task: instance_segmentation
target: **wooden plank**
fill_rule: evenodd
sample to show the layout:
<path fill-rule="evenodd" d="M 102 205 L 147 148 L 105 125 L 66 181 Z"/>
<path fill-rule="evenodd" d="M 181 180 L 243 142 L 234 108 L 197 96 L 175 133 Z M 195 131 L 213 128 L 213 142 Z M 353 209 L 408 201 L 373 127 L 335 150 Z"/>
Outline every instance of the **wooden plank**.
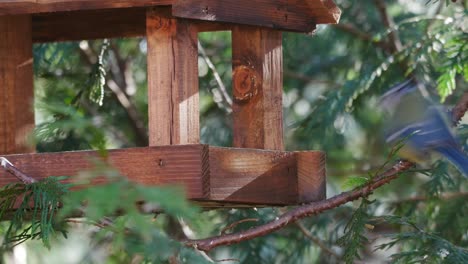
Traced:
<path fill-rule="evenodd" d="M 112 166 L 131 181 L 150 186 L 173 184 L 181 185 L 185 188 L 188 198 L 198 201 L 202 205 L 208 207 L 227 205 L 249 206 L 268 205 L 289 205 L 320 200 L 324 198 L 325 191 L 324 156 L 322 152 L 291 152 L 250 149 L 223 148 L 197 144 L 198 145 L 182 145 L 110 150 L 106 158 L 100 157 L 97 151 L 84 151 L 53 153 L 7 155 L 5 157 L 19 169 L 28 175 L 38 180 L 51 176 L 75 176 L 80 172 L 93 169 L 93 159 L 100 159 Z M 0 187 L 19 181 L 16 178 L 0 168 Z M 101 177 L 95 179 L 92 184 L 106 184 L 106 179 Z M 67 182 L 73 181 L 72 177 Z"/>
<path fill-rule="evenodd" d="M 185 188 L 188 198 L 199 199 L 208 198 L 210 190 L 206 186 L 209 172 L 205 166 L 209 165 L 208 154 L 208 149 L 206 145 L 186 145 L 180 146 L 137 148 L 110 150 L 108 154 L 107 162 L 132 181 L 147 185 L 157 185 L 176 184 L 181 185 Z M 50 176 L 75 176 L 81 171 L 94 169 L 92 159 L 100 158 L 98 153 L 94 151 L 79 151 L 73 152 L 9 155 L 4 156 L 19 169 L 28 175 L 38 180 Z M 16 178 L 0 169 L 0 187 L 8 184 L 18 182 Z M 97 178 L 92 184 L 101 184 L 107 181 L 103 178 Z"/>
<path fill-rule="evenodd" d="M 33 63 L 32 48 L 31 25 L 31 17 L 28 15 L 20 16 L 0 16 L 0 155 L 5 154 L 28 152 L 34 151 L 34 147 L 31 146 L 27 139 L 34 127 L 33 96 Z"/>
<path fill-rule="evenodd" d="M 297 167 L 294 153 L 289 152 L 271 151 L 247 149 L 237 149 L 210 147 L 210 179 L 211 195 L 210 200 L 234 203 L 259 204 L 277 205 L 294 204 L 298 203 Z"/>
<path fill-rule="evenodd" d="M 72 41 L 108 38 L 137 37 L 146 35 L 146 8 L 128 8 L 124 9 L 110 9 L 63 12 L 40 14 L 33 15 L 33 42 L 39 42 Z"/>
<path fill-rule="evenodd" d="M 148 50 L 147 54 L 148 68 L 149 136 L 150 146 L 181 144 L 193 144 L 199 142 L 199 106 L 198 83 L 198 63 L 197 32 L 195 27 L 185 20 L 172 18 L 169 12 L 164 17 L 157 8 L 147 11 L 147 34 Z"/>
<path fill-rule="evenodd" d="M 176 0 L 173 6 L 173 14 L 178 17 L 185 18 L 234 23 L 241 24 L 254 25 L 278 29 L 305 32 L 311 32 L 315 30 L 316 24 L 338 23 L 341 12 L 337 7 L 332 0 L 276 0 L 278 1 L 264 0 L 232 1 L 233 0 Z"/>
<path fill-rule="evenodd" d="M 106 9 L 136 7 L 141 7 L 165 5 L 172 5 L 173 0 L 2 0 L 0 3 L 0 15 L 23 14 L 58 12 L 80 10 Z"/>
<path fill-rule="evenodd" d="M 88 10 L 35 14 L 32 16 L 33 38 L 33 42 L 37 43 L 46 42 L 71 41 L 111 38 L 117 38 L 142 37 L 146 36 L 146 12 L 147 8 L 124 8 L 120 9 L 110 9 Z M 214 31 L 230 30 L 233 24 L 202 21 L 191 21 L 197 32 Z M 164 16 L 170 12 L 170 7 L 162 7 L 152 12 L 161 12 Z"/>
<path fill-rule="evenodd" d="M 326 199 L 326 156 L 324 152 L 318 151 L 301 151 L 299 152 L 295 152 L 297 165 L 298 194 L 298 203 L 304 203 Z"/>
<path fill-rule="evenodd" d="M 233 52 L 233 97 L 234 147 L 284 150 L 283 135 L 282 94 L 282 76 L 283 72 L 282 57 L 282 36 L 280 31 L 244 26 L 236 26 L 232 32 Z"/>

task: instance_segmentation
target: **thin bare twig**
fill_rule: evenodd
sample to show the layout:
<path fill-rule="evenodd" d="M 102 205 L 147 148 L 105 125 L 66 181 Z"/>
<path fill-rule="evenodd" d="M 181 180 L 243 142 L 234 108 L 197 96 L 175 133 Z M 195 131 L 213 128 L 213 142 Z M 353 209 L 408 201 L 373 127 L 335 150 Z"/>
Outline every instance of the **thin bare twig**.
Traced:
<path fill-rule="evenodd" d="M 325 84 L 331 86 L 335 88 L 339 88 L 343 86 L 342 84 L 335 82 L 327 80 L 321 80 L 310 78 L 309 76 L 291 71 L 287 70 L 284 70 L 284 76 L 287 77 L 288 77 L 302 81 L 312 83 L 318 83 Z"/>
<path fill-rule="evenodd" d="M 2 167 L 8 172 L 17 178 L 22 182 L 25 184 L 30 184 L 36 182 L 36 179 L 33 178 L 25 174 L 20 170 L 13 165 L 9 160 L 3 157 L 0 157 L 0 166 Z"/>
<path fill-rule="evenodd" d="M 331 26 L 341 31 L 348 33 L 365 42 L 368 42 L 373 44 L 379 47 L 383 50 L 388 53 L 392 53 L 392 47 L 386 42 L 381 40 L 379 41 L 375 41 L 373 36 L 372 35 L 360 30 L 353 25 L 351 24 L 336 24 Z"/>
<path fill-rule="evenodd" d="M 142 119 L 135 105 L 129 98 L 125 91 L 128 88 L 124 87 L 122 88 L 117 82 L 112 79 L 108 79 L 106 83 L 108 88 L 112 91 L 116 98 L 118 102 L 123 108 L 126 112 L 133 130 L 137 136 L 136 135 L 137 146 L 148 146 L 148 136 L 146 128 Z M 93 51 L 89 45 L 81 45 L 80 48 L 80 55 L 89 66 L 95 64 L 95 55 Z M 121 75 L 125 75 L 125 71 L 125 67 L 121 65 L 113 65 L 113 69 L 120 71 Z M 117 58 L 121 57 L 116 50 L 112 50 Z M 127 83 L 123 83 L 122 86 L 127 86 Z M 125 62 L 122 61 L 117 63 L 123 64 Z M 118 67 L 120 66 L 124 67 L 124 68 Z M 113 76 L 117 76 L 114 73 Z M 124 77 L 124 81 L 126 80 Z"/>
<path fill-rule="evenodd" d="M 391 46 L 391 48 L 393 52 L 397 52 L 402 50 L 402 44 L 400 38 L 397 33 L 396 30 L 391 30 L 395 28 L 395 23 L 393 19 L 388 13 L 387 7 L 385 1 L 383 0 L 375 0 L 375 3 L 384 24 L 387 29 L 391 31 L 389 33 L 389 38 Z"/>
<path fill-rule="evenodd" d="M 211 70 L 212 71 L 216 81 L 218 85 L 219 90 L 224 100 L 229 107 L 232 107 L 233 101 L 231 97 L 230 97 L 224 84 L 216 68 L 209 57 L 208 57 L 204 48 L 200 42 L 198 42 L 198 52 L 201 54 L 207 65 Z"/>
<path fill-rule="evenodd" d="M 312 241 L 326 253 L 330 255 L 335 257 L 336 259 L 340 259 L 341 257 L 340 255 L 331 249 L 326 245 L 319 239 L 312 234 L 303 224 L 302 222 L 298 221 L 297 220 L 296 224 L 302 233 L 308 238 Z"/>
<path fill-rule="evenodd" d="M 233 223 L 229 225 L 222 229 L 220 233 L 221 235 L 225 235 L 227 232 L 228 231 L 233 229 L 239 225 L 239 224 L 247 222 L 257 222 L 260 220 L 257 218 L 246 218 L 248 219 L 243 219 L 239 221 Z"/>

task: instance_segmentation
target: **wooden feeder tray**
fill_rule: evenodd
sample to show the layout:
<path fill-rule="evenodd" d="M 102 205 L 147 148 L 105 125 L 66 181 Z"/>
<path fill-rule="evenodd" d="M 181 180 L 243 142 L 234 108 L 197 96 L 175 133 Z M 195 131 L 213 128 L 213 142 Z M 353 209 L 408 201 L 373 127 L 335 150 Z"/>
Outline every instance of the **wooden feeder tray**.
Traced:
<path fill-rule="evenodd" d="M 34 126 L 34 112 L 25 110 L 32 109 L 33 91 L 32 44 L 36 43 L 90 39 L 147 36 L 149 127 L 149 147 L 109 150 L 108 162 L 131 180 L 147 185 L 177 184 L 184 186 L 188 197 L 204 206 L 228 206 L 291 205 L 325 199 L 325 154 L 318 151 L 284 152 L 282 104 L 282 31 L 312 32 L 319 23 L 338 23 L 340 11 L 331 0 L 306 0 L 302 1 L 282 0 L 251 0 L 247 1 L 217 0 L 9 0 L 0 2 L 0 135 L 0 154 L 25 173 L 37 179 L 51 176 L 76 175 L 79 171 L 91 168 L 90 157 L 99 157 L 96 151 L 84 151 L 37 154 L 25 143 Z M 233 120 L 234 148 L 213 147 L 199 143 L 198 67 L 198 32 L 227 30 L 232 32 L 233 52 Z M 15 178 L 0 169 L 0 187 L 16 182 Z M 92 184 L 102 184 L 102 180 L 96 179 Z"/>

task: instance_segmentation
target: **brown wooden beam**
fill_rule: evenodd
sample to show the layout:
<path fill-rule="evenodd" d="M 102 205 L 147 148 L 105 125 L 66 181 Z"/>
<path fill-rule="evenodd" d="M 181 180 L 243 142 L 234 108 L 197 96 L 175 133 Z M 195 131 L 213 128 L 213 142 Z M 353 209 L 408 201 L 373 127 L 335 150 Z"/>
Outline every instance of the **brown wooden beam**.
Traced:
<path fill-rule="evenodd" d="M 284 150 L 283 135 L 282 94 L 283 87 L 282 82 L 283 71 L 282 50 L 282 32 L 263 28 L 243 26 L 236 26 L 232 32 L 233 66 L 233 101 L 234 147 Z"/>
<path fill-rule="evenodd" d="M 198 64 L 198 51 L 197 47 L 198 39 L 196 28 L 186 20 L 180 19 L 174 19 L 168 12 L 165 17 L 161 11 L 156 8 L 147 11 L 147 34 L 148 50 L 147 54 L 148 68 L 148 83 L 149 131 L 150 146 L 181 144 L 191 144 L 198 143 L 200 139 L 199 124 Z"/>
<path fill-rule="evenodd" d="M 156 147 L 110 150 L 106 159 L 109 164 L 132 181 L 147 185 L 160 185 L 175 184 L 184 186 L 188 197 L 201 199 L 210 197 L 207 182 L 210 173 L 202 166 L 209 164 L 208 155 L 208 149 L 206 145 L 185 145 L 183 146 Z M 93 169 L 93 159 L 102 159 L 96 151 L 77 151 L 75 152 L 9 155 L 5 156 L 12 164 L 26 174 L 38 180 L 51 176 L 76 176 L 80 172 Z M 18 182 L 16 178 L 0 169 L 0 187 L 8 184 Z M 106 178 L 96 178 L 92 184 L 101 184 L 106 182 Z"/>
<path fill-rule="evenodd" d="M 32 0 L 8 0 L 6 1 L 0 1 L 0 15 L 25 14 L 45 13 L 69 11 L 82 10 L 105 9 L 110 9 L 134 7 L 161 6 L 159 5 L 172 5 L 173 0 Z"/>
<path fill-rule="evenodd" d="M 34 148 L 28 139 L 34 127 L 33 96 L 33 61 L 32 48 L 31 25 L 31 17 L 27 15 L 19 16 L 0 16 L 0 155 L 6 154 L 17 153 L 33 152 Z"/>
<path fill-rule="evenodd" d="M 288 30 L 302 32 L 311 32 L 315 30 L 316 24 L 338 23 L 341 12 L 337 7 L 332 0 L 303 0 L 299 1 L 289 0 L 239 0 L 235 1 L 229 0 L 175 0 L 173 7 L 173 14 L 178 17 L 211 21 L 226 22 L 267 27 L 284 30 Z"/>
<path fill-rule="evenodd" d="M 314 30 L 316 24 L 327 23 L 337 23 L 341 13 L 332 0 L 306 0 L 302 1 L 282 0 L 277 1 L 263 0 L 236 1 L 228 0 L 34 0 L 9 0 L 0 2 L 0 16 L 24 14 L 42 14 L 46 17 L 57 12 L 96 10 L 110 9 L 114 10 L 132 8 L 162 6 L 174 6 L 174 15 L 181 18 L 185 18 L 216 22 L 224 22 L 260 26 L 284 30 L 303 32 L 310 32 Z M 123 24 L 113 24 L 110 29 L 105 29 L 105 25 L 94 24 L 97 29 L 91 29 L 86 26 L 90 21 L 79 19 L 73 24 L 78 29 L 89 29 L 95 33 L 89 33 L 92 37 L 100 30 L 112 32 L 121 27 L 124 33 L 129 31 L 131 25 L 141 22 L 141 16 L 136 21 L 124 20 L 127 15 L 125 13 L 123 17 L 105 18 L 114 21 L 124 21 Z M 70 35 L 75 36 L 70 32 L 64 32 L 64 38 Z M 44 32 L 43 34 L 56 35 L 57 34 Z M 90 17 L 98 22 L 96 18 Z M 101 22 L 108 23 L 106 20 Z M 71 20 L 66 18 L 62 19 Z"/>
<path fill-rule="evenodd" d="M 73 41 L 109 38 L 139 37 L 146 35 L 146 8 L 127 8 L 125 9 L 115 9 L 93 10 L 62 12 L 39 14 L 33 15 L 33 42 L 40 42 Z"/>
<path fill-rule="evenodd" d="M 237 206 L 290 205 L 301 203 L 321 200 L 325 198 L 324 154 L 320 152 L 292 152 L 212 147 L 198 145 L 184 145 L 110 150 L 106 158 L 100 157 L 96 151 L 86 151 L 55 153 L 7 155 L 5 157 L 16 167 L 26 174 L 38 180 L 50 176 L 76 176 L 80 171 L 93 169 L 93 159 L 103 159 L 131 181 L 151 186 L 155 185 L 178 184 L 184 187 L 189 198 L 206 207 Z M 0 187 L 19 181 L 15 177 L 0 169 Z M 103 178 L 97 178 L 92 184 L 102 184 L 107 181 Z"/>
<path fill-rule="evenodd" d="M 89 10 L 36 14 L 32 15 L 33 38 L 33 42 L 38 43 L 47 42 L 88 40 L 94 39 L 113 38 L 146 37 L 146 12 L 147 8 L 125 8 L 123 9 L 111 9 Z M 193 26 L 195 27 L 197 32 L 212 31 L 230 30 L 232 25 L 227 23 L 223 23 L 200 21 L 192 21 Z M 160 11 L 162 16 L 167 16 L 170 9 L 169 7 L 162 7 L 152 11 L 154 16 Z"/>

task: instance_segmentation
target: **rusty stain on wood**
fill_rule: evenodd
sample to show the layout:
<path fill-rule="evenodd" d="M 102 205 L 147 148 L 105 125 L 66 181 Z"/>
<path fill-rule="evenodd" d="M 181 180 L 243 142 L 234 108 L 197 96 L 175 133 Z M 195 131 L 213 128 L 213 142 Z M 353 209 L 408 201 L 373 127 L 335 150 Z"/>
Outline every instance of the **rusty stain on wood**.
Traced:
<path fill-rule="evenodd" d="M 34 148 L 28 139 L 31 135 L 34 128 L 34 123 L 33 100 L 34 96 L 33 85 L 33 64 L 31 22 L 31 17 L 27 15 L 19 16 L 0 16 L 0 125 L 0 155 L 4 154 L 33 152 Z"/>

